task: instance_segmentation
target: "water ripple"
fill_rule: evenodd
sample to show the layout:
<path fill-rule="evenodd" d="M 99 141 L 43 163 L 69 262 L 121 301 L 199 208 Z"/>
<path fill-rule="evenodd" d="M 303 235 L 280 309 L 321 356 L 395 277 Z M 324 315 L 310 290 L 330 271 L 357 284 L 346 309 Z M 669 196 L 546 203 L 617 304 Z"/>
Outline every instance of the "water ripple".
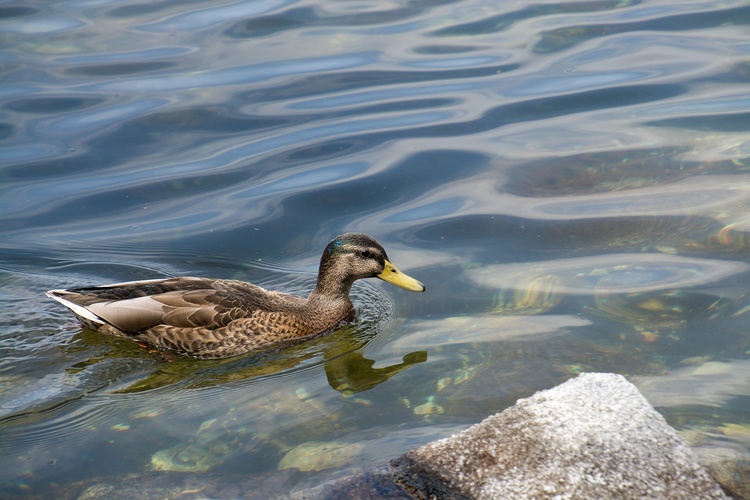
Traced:
<path fill-rule="evenodd" d="M 748 263 L 691 258 L 670 255 L 645 253 L 643 254 L 620 254 L 589 256 L 579 258 L 509 265 L 485 266 L 478 272 L 467 271 L 466 276 L 477 284 L 497 288 L 507 287 L 516 282 L 533 282 L 533 276 L 555 276 L 559 278 L 559 289 L 554 292 L 576 295 L 610 294 L 615 293 L 624 294 L 651 291 L 687 288 L 714 283 L 735 275 L 746 273 L 750 270 Z"/>
<path fill-rule="evenodd" d="M 588 20 L 589 24 L 568 26 L 543 32 L 541 40 L 535 45 L 534 50 L 540 52 L 561 51 L 591 39 L 629 32 L 668 31 L 685 31 L 703 29 L 719 26 L 727 23 L 736 24 L 747 24 L 746 20 L 750 11 L 750 7 L 745 5 L 737 7 L 720 9 L 709 8 L 703 5 L 693 12 L 669 14 L 669 9 L 655 9 L 651 8 L 640 11 L 636 9 L 628 18 L 639 18 L 655 16 L 650 19 L 633 22 L 595 24 Z M 684 6 L 677 6 L 675 10 L 686 10 Z"/>
<path fill-rule="evenodd" d="M 213 6 L 195 9 L 185 13 L 180 13 L 163 18 L 156 22 L 142 24 L 136 28 L 146 31 L 163 32 L 193 31 L 208 28 L 243 17 L 254 17 L 283 7 L 292 4 L 292 0 L 260 0 L 251 2 L 240 1 L 230 2 L 221 6 Z"/>
<path fill-rule="evenodd" d="M 164 92 L 216 86 L 224 86 L 255 83 L 303 74 L 331 71 L 344 70 L 374 63 L 377 56 L 375 52 L 362 52 L 336 56 L 299 59 L 289 59 L 279 62 L 267 62 L 259 64 L 223 68 L 211 71 L 204 71 L 177 79 L 165 78 L 129 78 L 125 81 L 118 80 L 82 85 L 77 89 L 100 92 L 123 91 L 135 89 L 141 91 L 155 91 Z"/>
<path fill-rule="evenodd" d="M 0 6 L 3 76 L 0 107 L 0 272 L 6 314 L 0 321 L 3 434 L 13 445 L 0 496 L 39 495 L 51 484 L 142 470 L 164 447 L 189 443 L 220 420 L 216 439 L 241 432 L 225 470 L 274 470 L 284 451 L 304 443 L 404 428 L 455 428 L 457 422 L 476 421 L 516 400 L 584 369 L 661 375 L 683 362 L 747 355 L 746 282 L 750 267 L 750 185 L 748 4 L 744 1 L 588 0 L 541 3 L 409 0 L 402 2 L 281 0 L 193 2 L 64 1 Z M 300 294 L 311 289 L 321 250 L 333 235 L 349 230 L 375 234 L 401 269 L 428 284 L 425 295 L 358 285 L 353 294 L 363 320 L 336 339 L 326 339 L 264 365 L 254 358 L 212 364 L 168 363 L 153 355 L 82 331 L 42 295 L 46 289 L 181 274 L 233 277 Z M 704 420 L 747 420 L 743 391 L 727 394 Z M 660 396 L 680 403 L 683 390 L 659 387 Z M 346 378 L 363 392 L 349 395 L 340 381 Z M 361 383 L 368 375 L 388 381 L 376 387 Z M 112 393 L 139 384 L 141 392 L 126 396 Z M 403 376 L 408 359 L 421 363 Z M 301 409 L 323 418 L 319 418 L 299 419 Z M 330 354 L 328 342 L 345 348 Z"/>

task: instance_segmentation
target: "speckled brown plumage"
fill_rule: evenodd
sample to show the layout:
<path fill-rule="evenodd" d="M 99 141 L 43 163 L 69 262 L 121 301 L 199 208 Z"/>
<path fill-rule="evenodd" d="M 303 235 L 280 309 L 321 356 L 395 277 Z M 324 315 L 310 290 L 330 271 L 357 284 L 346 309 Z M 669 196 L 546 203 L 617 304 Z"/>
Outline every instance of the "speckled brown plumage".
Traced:
<path fill-rule="evenodd" d="M 361 278 L 378 277 L 412 291 L 425 291 L 421 283 L 401 273 L 389 262 L 384 249 L 370 236 L 348 232 L 332 240 L 323 251 L 316 287 L 307 298 L 267 290 L 252 284 L 234 280 L 185 277 L 121 283 L 96 287 L 48 291 L 47 295 L 71 309 L 86 327 L 103 333 L 149 343 L 159 348 L 199 358 L 221 358 L 235 355 L 275 344 L 316 336 L 333 330 L 354 318 L 354 309 L 348 296 L 353 282 Z"/>

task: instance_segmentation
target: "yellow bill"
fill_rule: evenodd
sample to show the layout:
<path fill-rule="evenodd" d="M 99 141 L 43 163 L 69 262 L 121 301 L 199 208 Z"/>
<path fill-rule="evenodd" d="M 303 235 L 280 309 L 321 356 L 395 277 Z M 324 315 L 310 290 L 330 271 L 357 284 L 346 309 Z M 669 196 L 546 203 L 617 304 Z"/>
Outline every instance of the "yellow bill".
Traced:
<path fill-rule="evenodd" d="M 399 271 L 392 263 L 386 260 L 384 270 L 377 276 L 385 281 L 410 291 L 421 292 L 425 291 L 424 285 L 420 282 Z"/>

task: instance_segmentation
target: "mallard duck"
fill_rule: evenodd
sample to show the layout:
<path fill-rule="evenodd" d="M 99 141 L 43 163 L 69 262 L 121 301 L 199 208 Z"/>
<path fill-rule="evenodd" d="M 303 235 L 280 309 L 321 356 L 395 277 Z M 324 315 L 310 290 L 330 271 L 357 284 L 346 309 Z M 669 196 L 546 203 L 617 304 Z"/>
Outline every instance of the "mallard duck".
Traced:
<path fill-rule="evenodd" d="M 149 344 L 161 349 L 199 358 L 223 358 L 270 346 L 315 336 L 334 330 L 354 318 L 354 308 L 349 296 L 353 281 L 362 278 L 377 277 L 407 290 L 423 292 L 425 288 L 422 283 L 402 273 L 390 262 L 384 249 L 375 239 L 365 234 L 347 233 L 334 238 L 325 248 L 320 263 L 316 287 L 307 298 L 267 290 L 255 285 L 236 280 L 184 277 L 120 283 L 101 286 L 49 291 L 47 295 L 70 309 L 85 326 L 92 330 Z"/>

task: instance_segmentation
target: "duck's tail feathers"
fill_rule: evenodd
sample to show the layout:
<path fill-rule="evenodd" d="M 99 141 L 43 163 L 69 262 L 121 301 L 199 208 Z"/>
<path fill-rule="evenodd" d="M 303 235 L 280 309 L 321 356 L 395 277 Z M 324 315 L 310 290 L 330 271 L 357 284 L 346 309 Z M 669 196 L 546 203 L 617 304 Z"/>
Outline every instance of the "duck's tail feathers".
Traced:
<path fill-rule="evenodd" d="M 68 300 L 65 296 L 71 293 L 66 290 L 62 289 L 52 290 L 46 292 L 46 295 L 62 304 L 69 309 L 89 328 L 95 329 L 107 323 L 104 320 L 85 307 Z"/>

